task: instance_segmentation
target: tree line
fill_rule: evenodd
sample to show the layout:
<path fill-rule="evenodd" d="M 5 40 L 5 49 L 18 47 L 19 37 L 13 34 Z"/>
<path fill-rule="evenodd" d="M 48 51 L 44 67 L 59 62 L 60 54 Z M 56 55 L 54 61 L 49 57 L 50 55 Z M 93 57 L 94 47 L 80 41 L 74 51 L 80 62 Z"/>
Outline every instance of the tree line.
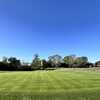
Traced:
<path fill-rule="evenodd" d="M 25 71 L 40 70 L 54 69 L 59 68 L 85 68 L 96 67 L 100 67 L 100 61 L 95 62 L 94 64 L 88 61 L 88 57 L 85 56 L 77 57 L 74 55 L 70 55 L 63 57 L 57 54 L 55 55 L 49 56 L 47 60 L 43 59 L 40 58 L 38 54 L 35 54 L 31 63 L 30 64 L 28 63 L 22 63 L 21 60 L 20 60 L 15 57 L 9 57 L 11 58 L 3 57 L 1 62 L 0 60 L 0 70 L 11 71 L 23 71 L 21 70 Z"/>

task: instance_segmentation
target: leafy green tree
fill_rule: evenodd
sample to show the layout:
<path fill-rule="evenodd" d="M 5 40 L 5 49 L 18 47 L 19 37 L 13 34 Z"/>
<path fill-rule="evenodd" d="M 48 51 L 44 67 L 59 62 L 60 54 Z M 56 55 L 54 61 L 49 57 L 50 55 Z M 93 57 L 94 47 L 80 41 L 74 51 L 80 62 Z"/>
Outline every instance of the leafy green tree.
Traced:
<path fill-rule="evenodd" d="M 77 66 L 84 67 L 82 66 L 86 67 L 85 66 L 88 62 L 88 58 L 83 56 L 84 57 L 77 57 L 75 61 L 75 63 Z"/>
<path fill-rule="evenodd" d="M 55 55 L 48 57 L 49 61 L 47 62 L 52 63 L 50 64 L 54 67 L 59 67 L 62 61 L 62 57 L 61 56 L 56 54 L 57 55 Z"/>
<path fill-rule="evenodd" d="M 48 66 L 48 62 L 44 59 L 42 60 L 41 61 L 41 66 L 43 67 L 41 67 L 44 71 Z"/>
<path fill-rule="evenodd" d="M 38 54 L 36 54 L 35 53 L 34 58 L 31 65 L 33 70 L 34 68 L 36 70 L 37 69 L 41 69 L 41 65 L 42 67 L 41 62 L 41 61 Z"/>
<path fill-rule="evenodd" d="M 2 61 L 0 63 L 0 70 L 9 70 L 8 58 L 4 56 L 2 59 Z"/>
<path fill-rule="evenodd" d="M 16 69 L 20 67 L 21 65 L 21 64 L 20 60 L 16 60 L 18 59 L 14 57 L 10 57 L 8 60 L 11 68 L 11 66 Z"/>
<path fill-rule="evenodd" d="M 64 63 L 68 65 L 70 66 L 68 67 L 72 67 L 73 63 L 74 64 L 76 57 L 75 55 L 68 55 L 70 56 L 65 56 L 63 59 Z"/>
<path fill-rule="evenodd" d="M 4 63 L 8 63 L 8 58 L 4 56 L 2 59 L 3 64 Z"/>

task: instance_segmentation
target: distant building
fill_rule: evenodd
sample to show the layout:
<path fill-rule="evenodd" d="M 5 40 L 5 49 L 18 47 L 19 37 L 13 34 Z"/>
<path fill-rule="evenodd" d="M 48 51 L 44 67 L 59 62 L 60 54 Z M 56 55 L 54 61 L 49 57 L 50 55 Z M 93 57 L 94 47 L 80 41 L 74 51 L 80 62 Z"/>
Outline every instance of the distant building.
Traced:
<path fill-rule="evenodd" d="M 95 63 L 95 67 L 100 67 L 100 61 L 98 61 Z"/>

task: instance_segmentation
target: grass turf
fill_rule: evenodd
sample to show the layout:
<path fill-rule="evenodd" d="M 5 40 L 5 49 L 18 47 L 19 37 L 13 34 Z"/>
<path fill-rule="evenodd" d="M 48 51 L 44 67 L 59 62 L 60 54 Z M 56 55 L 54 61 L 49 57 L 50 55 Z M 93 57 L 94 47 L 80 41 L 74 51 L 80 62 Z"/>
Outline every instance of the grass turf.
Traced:
<path fill-rule="evenodd" d="M 68 69 L 66 70 L 45 71 L 41 71 L 25 72 L 1 72 L 0 75 L 0 100 L 100 100 L 100 72 L 97 70 L 94 71 L 94 70 L 74 69 Z"/>

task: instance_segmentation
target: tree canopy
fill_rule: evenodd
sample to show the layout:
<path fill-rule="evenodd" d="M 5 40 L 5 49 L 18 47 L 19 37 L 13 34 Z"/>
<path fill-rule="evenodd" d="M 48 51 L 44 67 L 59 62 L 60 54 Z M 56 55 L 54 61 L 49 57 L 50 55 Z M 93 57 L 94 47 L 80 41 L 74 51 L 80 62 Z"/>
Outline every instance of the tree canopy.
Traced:
<path fill-rule="evenodd" d="M 63 57 L 58 54 L 53 55 L 48 57 L 48 59 L 41 59 L 39 55 L 37 54 L 35 54 L 33 58 L 31 63 L 25 62 L 24 61 L 24 65 L 22 61 L 21 63 L 21 60 L 16 58 L 17 57 L 9 57 L 9 58 L 4 56 L 2 59 L 2 61 L 0 61 L 0 70 L 43 70 L 51 68 L 89 68 L 90 66 L 93 67 L 99 67 L 100 65 L 100 61 L 98 61 L 94 64 L 88 61 L 88 57 L 84 56 L 78 57 L 74 55 L 67 55 Z"/>

